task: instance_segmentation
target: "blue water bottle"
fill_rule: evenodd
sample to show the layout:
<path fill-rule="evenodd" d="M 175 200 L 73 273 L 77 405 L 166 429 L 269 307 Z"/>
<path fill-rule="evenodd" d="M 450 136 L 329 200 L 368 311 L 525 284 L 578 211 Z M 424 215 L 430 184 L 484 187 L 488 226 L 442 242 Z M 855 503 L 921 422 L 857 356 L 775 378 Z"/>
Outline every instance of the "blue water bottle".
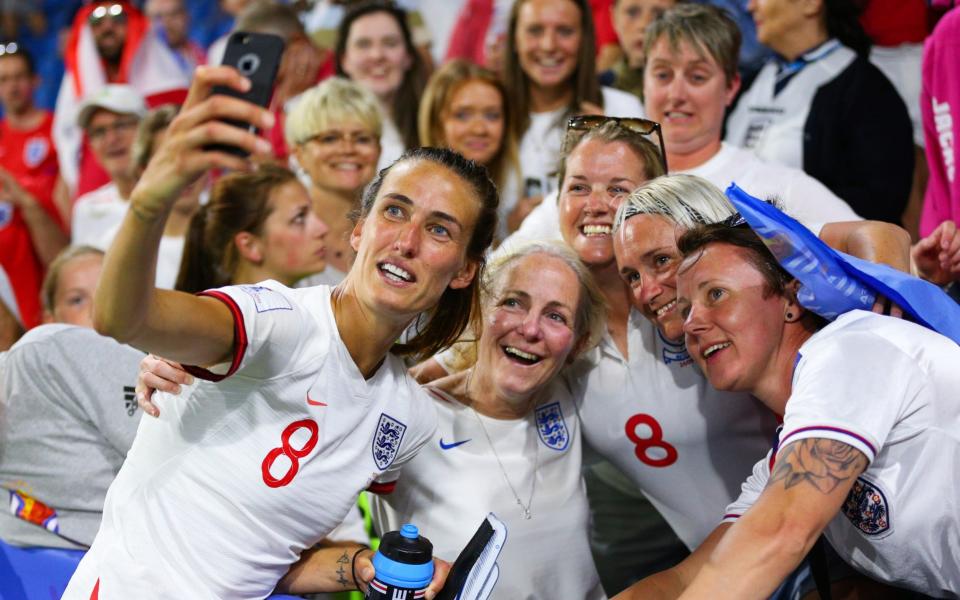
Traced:
<path fill-rule="evenodd" d="M 418 600 L 424 598 L 424 591 L 432 579 L 434 571 L 432 559 L 432 543 L 426 538 L 420 535 L 417 527 L 411 524 L 404 524 L 399 531 L 389 532 L 383 536 L 378 550 L 373 557 L 375 576 L 368 588 L 365 598 L 369 600 Z"/>

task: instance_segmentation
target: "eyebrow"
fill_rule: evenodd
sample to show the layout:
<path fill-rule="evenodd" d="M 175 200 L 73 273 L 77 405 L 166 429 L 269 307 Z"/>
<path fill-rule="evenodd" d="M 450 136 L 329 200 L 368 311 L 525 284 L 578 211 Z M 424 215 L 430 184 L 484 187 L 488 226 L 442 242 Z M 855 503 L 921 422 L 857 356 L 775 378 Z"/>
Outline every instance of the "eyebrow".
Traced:
<path fill-rule="evenodd" d="M 430 212 L 430 216 L 446 221 L 457 226 L 458 228 L 463 229 L 463 226 L 457 218 L 445 212 L 435 210 Z M 405 195 L 393 192 L 388 192 L 383 196 L 399 202 L 411 207 L 415 207 L 416 206 L 414 201 Z"/>
<path fill-rule="evenodd" d="M 531 298 L 530 294 L 524 291 L 516 289 L 505 289 L 502 295 L 504 297 L 511 295 L 519 296 L 525 299 L 529 299 Z M 559 301 L 554 300 L 546 303 L 546 306 L 551 307 L 559 307 L 564 308 L 571 312 L 575 312 L 573 308 Z"/>

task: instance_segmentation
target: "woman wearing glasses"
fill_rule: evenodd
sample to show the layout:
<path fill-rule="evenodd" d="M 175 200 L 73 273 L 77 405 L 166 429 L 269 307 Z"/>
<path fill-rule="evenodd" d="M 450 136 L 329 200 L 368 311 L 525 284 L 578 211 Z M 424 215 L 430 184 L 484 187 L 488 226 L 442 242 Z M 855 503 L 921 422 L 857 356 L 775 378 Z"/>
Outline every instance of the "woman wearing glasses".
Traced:
<path fill-rule="evenodd" d="M 520 159 L 524 178 L 526 203 L 531 207 L 553 189 L 566 119 L 572 114 L 587 113 L 634 117 L 643 116 L 642 108 L 636 97 L 620 91 L 599 86 L 595 68 L 594 47 L 594 29 L 590 4 L 585 0 L 519 0 L 513 4 L 507 35 L 506 55 L 503 73 L 509 104 L 517 116 L 512 128 L 520 142 Z"/>
<path fill-rule="evenodd" d="M 305 283 L 309 285 L 324 284 L 335 285 L 341 281 L 353 262 L 355 251 L 350 247 L 349 236 L 354 224 L 350 216 L 358 209 L 362 190 L 374 177 L 380 153 L 381 118 L 375 95 L 359 85 L 343 78 L 331 78 L 303 93 L 285 120 L 285 137 L 292 156 L 291 162 L 302 169 L 308 179 L 310 196 L 314 211 L 330 228 L 327 237 L 327 267 L 323 272 L 308 278 Z"/>

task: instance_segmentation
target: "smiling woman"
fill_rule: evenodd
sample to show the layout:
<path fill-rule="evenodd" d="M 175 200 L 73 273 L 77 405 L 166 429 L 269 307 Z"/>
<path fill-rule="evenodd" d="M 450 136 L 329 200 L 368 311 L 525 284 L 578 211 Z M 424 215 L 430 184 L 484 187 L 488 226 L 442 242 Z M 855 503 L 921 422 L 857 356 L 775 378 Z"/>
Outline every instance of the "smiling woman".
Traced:
<path fill-rule="evenodd" d="M 363 188 L 373 179 L 381 152 L 380 142 L 382 123 L 376 97 L 364 87 L 347 79 L 336 77 L 327 80 L 302 94 L 286 119 L 285 134 L 288 146 L 292 149 L 291 162 L 303 170 L 310 183 L 309 189 L 313 210 L 330 228 L 328 235 L 328 268 L 321 274 L 310 278 L 304 283 L 335 285 L 341 281 L 352 263 L 355 254 L 349 243 L 349 234 L 353 227 L 352 215 L 358 208 Z"/>
<path fill-rule="evenodd" d="M 384 128 L 381 142 L 383 150 L 379 165 L 380 169 L 392 163 L 404 150 L 419 146 L 417 126 L 417 110 L 428 76 L 427 68 L 413 44 L 405 12 L 390 2 L 372 0 L 358 3 L 352 6 L 341 22 L 338 31 L 335 53 L 337 74 L 351 79 L 371 91 L 378 99 L 384 118 Z"/>
<path fill-rule="evenodd" d="M 603 598 L 587 541 L 588 508 L 580 474 L 582 449 L 577 412 L 557 374 L 595 344 L 603 332 L 603 299 L 588 270 L 567 247 L 541 242 L 517 248 L 496 259 L 486 271 L 481 306 L 483 331 L 477 341 L 476 361 L 469 369 L 432 383 L 429 387 L 441 423 L 430 442 L 406 468 L 392 495 L 373 499 L 373 516 L 379 530 L 388 531 L 412 521 L 428 532 L 436 555 L 452 558 L 467 544 L 476 526 L 491 510 L 508 526 L 510 538 L 497 562 L 515 567 L 501 570 L 492 598 L 560 598 L 579 600 Z"/>
<path fill-rule="evenodd" d="M 216 84 L 246 90 L 250 84 L 230 67 L 198 68 L 189 98 L 136 186 L 129 213 L 107 257 L 95 305 L 95 326 L 121 341 L 196 367 L 187 369 L 202 380 L 182 396 L 159 395 L 160 417 L 144 421 L 123 470 L 114 481 L 104 507 L 104 524 L 63 597 L 88 599 L 99 591 L 104 597 L 193 596 L 256 598 L 267 596 L 303 550 L 314 546 L 341 522 L 365 487 L 389 493 L 401 469 L 431 436 L 437 424 L 433 407 L 395 354 L 433 352 L 460 334 L 473 309 L 484 252 L 494 235 L 497 191 L 482 168 L 445 149 L 415 149 L 382 172 L 369 188 L 350 241 L 358 257 L 340 286 L 292 289 L 273 281 L 208 290 L 198 295 L 155 289 L 151 280 L 164 218 L 181 190 L 214 167 L 252 171 L 248 160 L 208 149 L 224 142 L 258 154 L 266 150 L 264 139 L 218 121 L 237 118 L 268 128 L 274 120 L 269 112 L 245 101 L 209 95 Z M 323 549 L 311 577 L 290 581 L 298 591 L 337 591 L 355 587 L 336 571 L 353 553 L 361 586 L 374 576 L 369 550 L 355 547 Z M 395 345 L 402 332 L 422 313 L 426 322 L 406 345 Z M 446 572 L 440 567 L 430 590 L 435 594 Z M 151 562 L 157 556 L 178 557 L 176 562 Z"/>

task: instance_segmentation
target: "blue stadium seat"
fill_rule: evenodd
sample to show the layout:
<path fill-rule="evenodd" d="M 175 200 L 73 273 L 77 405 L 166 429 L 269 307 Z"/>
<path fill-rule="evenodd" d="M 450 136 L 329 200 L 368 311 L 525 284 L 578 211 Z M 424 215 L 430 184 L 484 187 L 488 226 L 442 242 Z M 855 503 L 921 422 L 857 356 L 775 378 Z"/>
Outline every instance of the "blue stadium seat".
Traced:
<path fill-rule="evenodd" d="M 0 540 L 0 600 L 48 600 L 61 596 L 85 551 L 50 548 L 23 548 L 9 545 Z"/>

